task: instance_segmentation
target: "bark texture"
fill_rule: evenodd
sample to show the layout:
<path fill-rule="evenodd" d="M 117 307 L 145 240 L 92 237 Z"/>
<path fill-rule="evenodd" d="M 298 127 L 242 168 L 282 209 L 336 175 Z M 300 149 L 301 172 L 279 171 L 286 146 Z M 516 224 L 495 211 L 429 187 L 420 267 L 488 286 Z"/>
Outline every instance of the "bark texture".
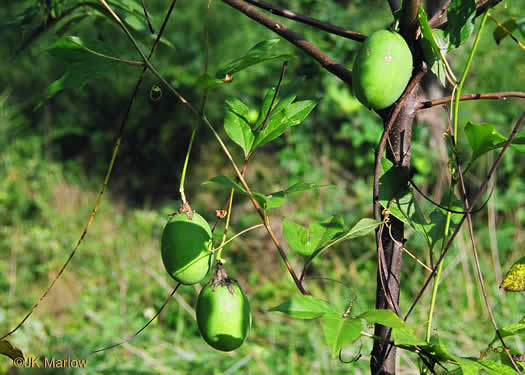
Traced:
<path fill-rule="evenodd" d="M 389 309 L 399 315 L 399 304 L 402 258 L 402 245 L 404 241 L 404 223 L 390 215 L 390 230 L 385 226 L 379 238 L 382 244 L 378 244 L 378 249 L 382 247 L 384 256 L 380 256 L 377 279 L 376 309 Z M 417 88 L 409 96 L 397 119 L 392 128 L 387 145 L 387 158 L 394 163 L 394 167 L 398 169 L 397 175 L 402 179 L 400 186 L 407 186 L 410 169 L 410 150 L 412 126 L 415 115 Z M 371 359 L 371 370 L 373 375 L 394 375 L 396 370 L 396 348 L 375 339 Z M 377 324 L 375 328 L 375 335 L 387 341 L 391 341 L 391 329 L 387 327 Z M 389 118 L 387 114 L 384 118 L 386 124 Z"/>

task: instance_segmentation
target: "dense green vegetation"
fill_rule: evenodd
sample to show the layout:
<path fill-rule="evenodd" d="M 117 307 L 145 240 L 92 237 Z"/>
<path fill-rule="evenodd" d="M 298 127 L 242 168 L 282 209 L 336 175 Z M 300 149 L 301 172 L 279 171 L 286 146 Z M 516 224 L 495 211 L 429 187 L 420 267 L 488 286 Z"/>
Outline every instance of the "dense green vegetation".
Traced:
<path fill-rule="evenodd" d="M 343 348 L 342 357 L 347 361 L 361 350 L 364 360 L 348 365 L 332 357 L 319 323 L 292 319 L 270 309 L 298 293 L 269 238 L 259 228 L 240 237 L 224 250 L 228 272 L 232 271 L 250 300 L 253 322 L 250 336 L 241 348 L 229 354 L 214 351 L 200 338 L 193 311 L 200 285 L 181 287 L 157 320 L 131 342 L 103 353 L 89 354 L 132 335 L 156 313 L 176 284 L 165 271 L 160 254 L 161 234 L 170 214 L 179 209 L 179 182 L 187 146 L 196 118 L 163 87 L 160 100 L 151 100 L 159 80 L 148 74 L 133 107 L 109 186 L 93 225 L 76 256 L 49 296 L 10 341 L 28 355 L 89 360 L 86 370 L 70 369 L 64 373 L 95 374 L 169 374 L 319 374 L 368 373 L 371 340 Z M 0 7 L 7 21 L 0 25 L 0 138 L 0 334 L 14 327 L 51 282 L 73 248 L 87 222 L 104 177 L 127 102 L 141 69 L 120 64 L 112 67 L 113 73 L 92 81 L 79 90 L 64 90 L 44 102 L 49 85 L 68 69 L 45 50 L 63 35 L 75 35 L 111 47 L 111 55 L 140 60 L 116 24 L 88 14 L 71 28 L 47 22 L 50 1 L 40 0 L 33 16 L 22 13 L 36 2 L 7 0 Z M 371 187 L 375 149 L 383 128 L 380 117 L 363 107 L 344 84 L 328 74 L 304 54 L 280 40 L 275 49 L 281 54 L 292 54 L 285 81 L 303 79 L 301 97 L 319 102 L 307 120 L 258 152 L 245 176 L 258 191 L 277 191 L 298 181 L 338 185 L 334 188 L 289 196 L 285 204 L 271 214 L 271 224 L 285 245 L 281 229 L 283 217 L 305 225 L 332 215 L 341 215 L 348 227 L 363 217 L 371 217 Z M 207 25 L 208 1 L 179 2 L 153 61 L 166 78 L 196 105 L 203 94 L 196 84 L 205 64 L 205 32 L 207 27 L 210 72 L 242 55 L 257 42 L 276 36 L 219 2 L 211 2 Z M 523 254 L 525 211 L 524 155 L 510 148 L 495 178 L 487 208 L 474 215 L 482 268 L 495 315 L 500 326 L 516 323 L 525 313 L 523 293 L 505 294 L 499 287 L 503 273 Z M 445 263 L 433 325 L 438 335 L 458 354 L 478 356 L 494 336 L 479 287 L 465 227 Z M 305 283 L 311 294 L 345 308 L 356 295 L 352 315 L 370 309 L 375 305 L 376 251 L 372 235 L 339 243 L 313 262 Z M 491 35 L 496 25 L 488 23 L 463 93 L 522 90 L 525 85 L 523 53 L 509 37 L 497 45 Z M 447 179 L 447 147 L 441 138 L 447 120 L 442 110 L 423 110 L 416 119 L 412 153 L 415 183 L 437 201 L 446 193 Z M 216 210 L 229 198 L 226 190 L 203 182 L 219 174 L 230 174 L 226 160 L 208 130 L 202 126 L 197 133 L 184 188 L 192 206 L 214 227 Z M 285 7 L 368 34 L 393 21 L 385 1 L 293 1 L 286 2 Z M 223 131 L 224 101 L 234 95 L 252 108 L 260 107 L 266 90 L 277 84 L 282 63 L 272 60 L 241 72 L 231 83 L 209 92 L 205 111 L 210 121 Z M 518 98 L 501 101 L 464 102 L 459 117 L 492 124 L 506 136 L 524 107 Z M 360 44 L 288 21 L 289 25 L 341 62 L 352 62 Z M 411 304 L 427 272 L 406 256 L 400 306 Z M 246 198 L 239 196 L 235 201 L 230 232 L 234 234 L 260 221 Z M 474 193 L 496 154 L 490 153 L 478 159 L 467 174 L 468 190 Z M 427 254 L 423 235 L 410 232 L 405 247 L 425 262 Z M 154 27 L 159 28 L 167 3 L 159 0 L 146 2 Z M 52 374 L 56 369 L 11 370 L 12 362 L 0 357 L 0 373 Z M 400 374 L 417 369 L 417 356 L 400 353 Z M 412 325 L 422 324 L 416 333 L 423 338 L 427 313 L 423 307 L 410 317 Z M 153 41 L 140 14 L 127 20 L 142 28 L 144 46 Z M 519 16 L 520 6 L 497 7 L 495 17 Z M 468 54 L 453 51 L 448 59 L 456 66 L 464 67 Z M 521 353 L 525 352 L 524 340 L 513 338 L 508 342 Z M 304 259 L 288 250 L 291 263 L 299 267 Z M 225 224 L 219 223 L 213 236 L 220 238 Z M 424 86 L 431 93 L 436 84 L 429 79 Z M 433 206 L 420 197 L 422 206 L 430 212 Z M 47 32 L 31 35 L 41 25 Z M 499 69 L 500 60 L 513 69 Z M 427 293 L 420 306 L 430 304 Z M 26 22 L 15 22 L 20 14 Z"/>

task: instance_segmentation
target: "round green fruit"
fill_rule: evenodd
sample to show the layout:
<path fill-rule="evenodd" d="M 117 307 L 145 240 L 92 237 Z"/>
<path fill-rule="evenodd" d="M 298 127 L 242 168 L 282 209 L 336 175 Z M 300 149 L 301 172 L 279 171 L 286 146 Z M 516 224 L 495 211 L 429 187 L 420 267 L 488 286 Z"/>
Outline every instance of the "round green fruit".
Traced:
<path fill-rule="evenodd" d="M 353 68 L 352 84 L 354 94 L 361 103 L 370 109 L 380 110 L 392 105 L 402 94 L 408 83 L 412 73 L 413 60 L 411 52 L 405 41 L 399 34 L 386 30 L 381 30 L 372 34 L 362 45 L 357 53 Z"/>
<path fill-rule="evenodd" d="M 206 275 L 210 267 L 211 255 L 209 251 L 212 235 L 209 225 L 204 218 L 194 211 L 191 220 L 186 213 L 179 213 L 172 217 L 166 225 L 163 231 L 161 242 L 161 252 L 164 265 L 168 273 L 177 281 L 183 284 L 191 285 L 201 281 Z"/>
<path fill-rule="evenodd" d="M 209 345 L 218 350 L 228 352 L 236 349 L 242 345 L 249 333 L 251 322 L 251 314 L 249 302 L 246 296 L 236 281 L 227 278 L 227 281 L 216 286 L 208 284 L 202 289 L 198 297 L 196 307 L 196 314 L 199 331 L 204 339 Z"/>

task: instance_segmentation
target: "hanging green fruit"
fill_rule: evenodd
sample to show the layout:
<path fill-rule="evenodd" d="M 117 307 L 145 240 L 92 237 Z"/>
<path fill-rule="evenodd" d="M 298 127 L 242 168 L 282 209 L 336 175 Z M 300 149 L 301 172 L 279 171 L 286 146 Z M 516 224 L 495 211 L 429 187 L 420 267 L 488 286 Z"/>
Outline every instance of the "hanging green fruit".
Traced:
<path fill-rule="evenodd" d="M 363 43 L 358 52 L 353 67 L 352 85 L 354 94 L 361 103 L 370 109 L 378 110 L 383 109 L 393 104 L 403 93 L 411 77 L 413 61 L 411 52 L 406 42 L 399 34 L 386 30 L 381 30 L 374 33 Z"/>

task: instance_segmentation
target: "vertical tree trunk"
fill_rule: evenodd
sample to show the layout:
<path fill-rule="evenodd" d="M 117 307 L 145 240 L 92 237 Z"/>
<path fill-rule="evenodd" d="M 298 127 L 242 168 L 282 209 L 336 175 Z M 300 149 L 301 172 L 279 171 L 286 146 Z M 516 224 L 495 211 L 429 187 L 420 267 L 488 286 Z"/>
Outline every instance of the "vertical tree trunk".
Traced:
<path fill-rule="evenodd" d="M 399 299 L 401 278 L 402 252 L 401 246 L 404 242 L 404 223 L 390 215 L 390 230 L 385 226 L 380 238 L 383 251 L 385 264 L 378 268 L 377 280 L 376 309 L 388 309 L 399 315 Z M 417 87 L 409 96 L 397 119 L 392 128 L 387 145 L 387 158 L 394 163 L 394 167 L 400 169 L 398 174 L 402 180 L 400 186 L 405 186 L 408 182 L 410 166 L 410 152 L 412 124 L 414 119 Z M 375 339 L 371 357 L 371 375 L 393 375 L 396 371 L 396 348 Z M 375 328 L 375 335 L 386 340 L 391 340 L 391 330 L 387 327 L 377 324 Z M 387 125 L 390 115 L 384 117 L 384 123 Z M 378 259 L 378 264 L 382 265 L 382 260 Z"/>

